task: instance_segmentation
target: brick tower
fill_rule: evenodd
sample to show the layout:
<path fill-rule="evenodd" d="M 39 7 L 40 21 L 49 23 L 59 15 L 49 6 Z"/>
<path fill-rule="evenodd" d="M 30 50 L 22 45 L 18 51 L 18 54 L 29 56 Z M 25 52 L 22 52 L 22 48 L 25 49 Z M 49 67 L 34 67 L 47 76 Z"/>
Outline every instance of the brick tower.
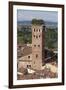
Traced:
<path fill-rule="evenodd" d="M 45 39 L 44 34 L 45 28 L 44 23 L 41 24 L 40 22 L 39 24 L 35 22 L 35 24 L 32 24 L 32 65 L 31 65 L 33 69 L 40 70 L 41 70 L 43 64 L 44 58 L 44 37 Z M 39 22 L 39 20 L 36 21 Z"/>

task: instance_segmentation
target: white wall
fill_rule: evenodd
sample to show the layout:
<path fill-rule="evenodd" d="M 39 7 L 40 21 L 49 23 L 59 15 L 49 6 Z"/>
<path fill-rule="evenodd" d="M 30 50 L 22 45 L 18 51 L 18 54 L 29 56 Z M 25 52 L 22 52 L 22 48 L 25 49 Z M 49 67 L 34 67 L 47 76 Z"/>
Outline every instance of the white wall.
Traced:
<path fill-rule="evenodd" d="M 9 90 L 8 87 L 8 23 L 9 25 L 8 20 L 8 2 L 9 0 L 0 0 L 0 90 Z M 66 6 L 65 2 L 66 4 L 66 0 L 36 0 L 38 1 L 34 0 L 15 0 L 13 1 L 17 1 L 32 2 L 47 3 L 56 3 L 65 4 L 65 8 L 66 8 Z M 62 86 L 58 86 L 48 87 L 44 87 L 30 88 L 22 88 L 25 90 L 31 90 L 36 89 L 34 90 L 38 89 L 38 90 L 42 89 L 43 90 L 43 89 L 50 90 L 57 90 L 55 89 L 59 90 L 57 89 L 64 90 L 65 90 L 66 86 L 66 85 Z M 18 89 L 16 90 L 21 90 L 19 89 Z M 11 0 L 12 1 L 14 0 Z M 66 27 L 65 28 L 66 30 Z M 66 66 L 65 67 L 66 69 Z M 66 83 L 66 80 L 65 81 Z"/>

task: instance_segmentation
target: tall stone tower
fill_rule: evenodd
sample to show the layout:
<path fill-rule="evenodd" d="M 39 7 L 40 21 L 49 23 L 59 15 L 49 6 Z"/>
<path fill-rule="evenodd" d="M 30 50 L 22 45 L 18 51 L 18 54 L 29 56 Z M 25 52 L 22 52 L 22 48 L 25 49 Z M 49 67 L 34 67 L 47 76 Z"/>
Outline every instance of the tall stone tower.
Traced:
<path fill-rule="evenodd" d="M 44 22 L 42 20 L 35 20 L 33 24 L 32 22 L 32 65 L 31 65 L 33 69 L 40 70 L 41 70 L 43 64 L 44 58 L 44 42 L 45 36 L 44 38 L 45 34 L 44 36 L 45 27 Z M 42 23 L 40 22 L 42 21 Z"/>

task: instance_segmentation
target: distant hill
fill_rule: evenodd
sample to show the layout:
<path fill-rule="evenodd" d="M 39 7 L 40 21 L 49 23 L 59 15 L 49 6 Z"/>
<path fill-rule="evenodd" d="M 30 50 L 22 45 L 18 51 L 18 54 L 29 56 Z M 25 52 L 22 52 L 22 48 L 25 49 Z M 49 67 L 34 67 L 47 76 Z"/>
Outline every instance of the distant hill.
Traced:
<path fill-rule="evenodd" d="M 57 22 L 45 21 L 45 24 L 47 28 L 49 27 L 54 28 L 58 27 L 58 23 Z M 31 21 L 26 21 L 28 20 L 24 21 L 18 21 L 17 24 L 20 25 L 31 25 Z"/>
<path fill-rule="evenodd" d="M 28 25 L 26 24 L 31 25 L 31 21 L 18 21 L 17 23 L 20 25 Z"/>

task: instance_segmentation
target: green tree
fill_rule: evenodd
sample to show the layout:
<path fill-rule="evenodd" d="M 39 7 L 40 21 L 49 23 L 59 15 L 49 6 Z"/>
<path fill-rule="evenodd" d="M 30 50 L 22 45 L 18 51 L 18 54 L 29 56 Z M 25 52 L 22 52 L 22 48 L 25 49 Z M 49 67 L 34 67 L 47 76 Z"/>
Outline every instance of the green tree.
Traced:
<path fill-rule="evenodd" d="M 58 48 L 57 47 L 58 46 L 54 44 L 57 44 L 57 38 L 58 40 L 57 35 L 57 30 L 53 29 L 49 29 L 51 28 L 47 29 L 47 32 L 45 32 L 45 46 L 49 48 Z M 55 47 L 55 46 L 56 46 L 56 47 Z"/>
<path fill-rule="evenodd" d="M 44 24 L 44 21 L 41 19 L 32 19 L 32 24 L 36 25 L 40 25 Z"/>

